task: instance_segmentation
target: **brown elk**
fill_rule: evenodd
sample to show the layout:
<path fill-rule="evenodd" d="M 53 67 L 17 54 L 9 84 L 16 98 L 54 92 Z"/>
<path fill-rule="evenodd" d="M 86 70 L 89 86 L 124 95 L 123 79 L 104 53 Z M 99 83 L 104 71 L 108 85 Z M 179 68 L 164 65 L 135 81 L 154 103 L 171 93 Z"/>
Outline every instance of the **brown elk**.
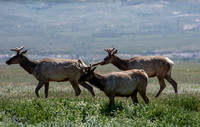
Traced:
<path fill-rule="evenodd" d="M 171 75 L 174 64 L 175 65 L 173 61 L 166 57 L 158 56 L 154 56 L 138 57 L 134 57 L 130 59 L 123 59 L 115 55 L 119 51 L 114 49 L 116 48 L 112 48 L 108 49 L 104 49 L 108 54 L 104 59 L 97 63 L 93 64 L 93 66 L 99 65 L 97 64 L 103 65 L 111 63 L 121 70 L 140 69 L 142 69 L 147 73 L 148 77 L 152 77 L 157 76 L 160 85 L 160 89 L 158 92 L 155 97 L 158 97 L 164 89 L 166 86 L 164 80 L 165 79 L 172 85 L 176 94 L 178 93 L 177 88 L 177 83 L 172 79 Z"/>
<path fill-rule="evenodd" d="M 119 72 L 115 72 L 109 73 L 102 75 L 94 72 L 94 71 L 96 68 L 95 66 L 93 69 L 89 68 L 88 67 L 79 80 L 79 82 L 84 82 L 86 81 L 95 86 L 105 93 L 109 98 L 110 102 L 109 103 L 109 107 L 111 107 L 114 103 L 114 99 L 116 96 L 125 97 L 129 97 L 131 96 L 133 103 L 138 103 L 137 94 L 138 91 L 139 93 L 145 102 L 145 103 L 149 103 L 149 100 L 147 96 L 146 95 L 146 90 L 148 81 L 148 77 L 145 71 L 143 70 L 135 69 Z"/>
<path fill-rule="evenodd" d="M 23 46 L 20 48 L 11 49 L 11 51 L 15 51 L 17 52 L 15 56 L 14 56 L 5 62 L 9 65 L 14 64 L 18 64 L 23 68 L 30 74 L 34 75 L 34 76 L 39 82 L 35 90 L 37 97 L 39 97 L 39 96 L 38 92 L 43 85 L 45 85 L 45 96 L 47 99 L 48 95 L 49 83 L 51 81 L 61 82 L 62 81 L 69 81 L 71 84 L 76 94 L 76 96 L 80 95 L 81 91 L 78 85 L 78 80 L 81 76 L 83 72 L 84 71 L 79 68 L 76 67 L 79 66 L 86 66 L 81 60 L 69 59 L 56 59 L 46 58 L 34 61 L 32 60 L 30 60 L 25 56 L 26 50 L 22 52 L 20 51 L 25 47 Z M 92 87 L 88 84 L 84 82 L 79 85 L 81 85 L 88 90 L 94 97 L 95 95 L 94 94 L 93 87 Z"/>

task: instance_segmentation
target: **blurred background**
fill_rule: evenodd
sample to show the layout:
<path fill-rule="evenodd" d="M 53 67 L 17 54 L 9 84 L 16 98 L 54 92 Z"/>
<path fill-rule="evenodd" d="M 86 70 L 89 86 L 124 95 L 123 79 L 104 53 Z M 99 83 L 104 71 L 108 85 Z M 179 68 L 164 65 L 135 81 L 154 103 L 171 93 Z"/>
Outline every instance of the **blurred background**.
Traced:
<path fill-rule="evenodd" d="M 149 1 L 139 0 L 58 0 L 9 0 L 10 1 L 2 0 L 0 2 L 0 63 L 6 63 L 4 62 L 16 52 L 10 52 L 10 49 L 24 45 L 25 49 L 29 49 L 27 56 L 31 59 L 39 59 L 47 57 L 56 58 L 76 59 L 81 58 L 87 63 L 96 61 L 102 59 L 107 53 L 102 49 L 114 47 L 118 49 L 118 55 L 124 58 L 130 58 L 134 56 L 160 55 L 169 57 L 174 60 L 200 60 L 200 0 L 153 0 Z"/>

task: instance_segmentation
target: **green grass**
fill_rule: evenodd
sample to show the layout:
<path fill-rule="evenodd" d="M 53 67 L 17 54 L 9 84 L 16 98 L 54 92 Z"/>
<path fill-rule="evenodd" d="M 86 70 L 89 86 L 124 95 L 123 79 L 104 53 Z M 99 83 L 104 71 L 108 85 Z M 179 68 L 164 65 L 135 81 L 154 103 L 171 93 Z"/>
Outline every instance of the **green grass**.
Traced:
<path fill-rule="evenodd" d="M 81 97 L 77 98 L 69 98 L 63 97 L 44 99 L 31 98 L 15 99 L 8 99 L 1 100 L 0 112 L 0 117 L 1 125 L 32 125 L 36 126 L 41 125 L 50 126 L 59 126 L 63 125 L 70 126 L 119 126 L 127 125 L 125 126 L 134 126 L 132 125 L 142 126 L 199 126 L 200 118 L 200 102 L 197 97 L 193 96 L 183 96 L 179 97 L 166 97 L 161 100 L 160 99 L 152 101 L 147 105 L 143 103 L 143 102 L 137 105 L 133 105 L 130 101 L 125 99 L 121 100 L 117 99 L 116 104 L 112 111 L 108 110 L 108 100 L 104 98 L 94 98 L 90 97 L 86 98 Z"/>
<path fill-rule="evenodd" d="M 109 100 L 103 93 L 97 89 L 95 89 L 96 97 L 92 97 L 89 92 L 82 88 L 81 87 L 82 92 L 80 96 L 76 97 L 71 85 L 67 82 L 58 83 L 54 82 L 50 82 L 49 98 L 44 100 L 44 87 L 39 91 L 41 98 L 37 99 L 34 90 L 37 84 L 37 80 L 22 69 L 17 65 L 10 66 L 4 65 L 0 65 L 0 126 L 110 126 L 146 126 L 150 127 L 163 126 L 187 126 L 196 127 L 200 126 L 200 76 L 200 71 L 199 62 L 191 62 L 175 61 L 176 65 L 173 74 L 174 79 L 178 82 L 178 89 L 179 95 L 175 96 L 172 86 L 166 82 L 166 88 L 157 100 L 154 97 L 159 89 L 158 80 L 154 78 L 149 79 L 149 83 L 147 91 L 147 95 L 149 98 L 150 102 L 147 106 L 138 94 L 139 104 L 133 106 L 131 98 L 116 98 L 116 104 L 110 111 L 108 106 Z M 112 65 L 107 65 L 103 67 L 98 67 L 96 71 L 100 73 L 106 73 L 112 71 L 120 71 Z"/>

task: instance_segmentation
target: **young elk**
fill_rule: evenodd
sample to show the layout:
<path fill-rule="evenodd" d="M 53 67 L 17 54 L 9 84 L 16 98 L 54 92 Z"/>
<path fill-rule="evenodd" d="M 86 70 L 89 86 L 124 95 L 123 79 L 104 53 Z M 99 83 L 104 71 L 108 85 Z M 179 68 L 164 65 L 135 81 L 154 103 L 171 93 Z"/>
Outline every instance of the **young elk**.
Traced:
<path fill-rule="evenodd" d="M 96 68 L 95 66 L 91 71 L 91 68 L 86 69 L 86 70 L 79 80 L 79 82 L 84 82 L 86 81 L 95 86 L 105 93 L 109 98 L 110 99 L 109 106 L 110 107 L 114 104 L 114 100 L 115 96 L 126 97 L 131 97 L 133 101 L 133 103 L 138 103 L 137 94 L 138 91 L 145 102 L 145 103 L 149 103 L 148 97 L 146 95 L 146 90 L 148 81 L 148 77 L 144 70 L 140 70 L 136 69 L 126 71 L 118 72 L 114 72 L 102 75 L 94 72 L 94 71 Z"/>
<path fill-rule="evenodd" d="M 23 45 L 21 48 L 11 49 L 11 51 L 15 51 L 18 53 L 17 54 L 5 62 L 9 65 L 14 64 L 18 64 L 23 68 L 30 74 L 34 75 L 37 80 L 39 81 L 38 85 L 35 90 L 37 97 L 39 97 L 39 96 L 38 92 L 43 85 L 45 85 L 45 93 L 46 99 L 48 96 L 49 82 L 52 81 L 60 82 L 63 81 L 69 81 L 73 87 L 74 91 L 75 89 L 76 96 L 80 95 L 81 91 L 78 85 L 78 80 L 81 76 L 83 72 L 81 69 L 77 68 L 77 66 L 85 67 L 86 66 L 81 60 L 69 59 L 56 59 L 46 58 L 39 60 L 36 61 L 30 60 L 25 56 L 26 50 L 21 53 L 20 52 L 24 47 Z M 88 84 L 84 82 L 83 82 L 79 85 L 81 85 L 88 90 L 94 97 L 94 92 L 92 87 Z"/>
<path fill-rule="evenodd" d="M 157 76 L 160 85 L 160 89 L 158 92 L 155 97 L 158 97 L 164 89 L 166 86 L 164 80 L 165 79 L 173 86 L 175 93 L 178 93 L 177 88 L 177 83 L 172 79 L 171 75 L 174 64 L 175 65 L 173 61 L 166 57 L 158 56 L 137 57 L 134 57 L 130 59 L 125 59 L 119 58 L 116 54 L 118 50 L 115 50 L 115 48 L 110 48 L 112 49 L 104 49 L 108 54 L 103 60 L 95 64 L 93 64 L 93 66 L 98 65 L 98 64 L 103 65 L 111 63 L 117 67 L 118 68 L 122 70 L 138 69 L 142 69 L 147 73 L 148 77 L 152 77 Z"/>

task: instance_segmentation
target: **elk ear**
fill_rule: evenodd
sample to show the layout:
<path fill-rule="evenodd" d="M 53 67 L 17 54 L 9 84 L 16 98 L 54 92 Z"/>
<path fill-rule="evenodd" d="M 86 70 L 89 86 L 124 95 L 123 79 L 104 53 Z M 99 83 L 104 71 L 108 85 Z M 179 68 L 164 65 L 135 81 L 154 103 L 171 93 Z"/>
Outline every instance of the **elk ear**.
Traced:
<path fill-rule="evenodd" d="M 16 52 L 16 56 L 19 56 L 21 54 L 18 52 Z"/>
<path fill-rule="evenodd" d="M 22 52 L 21 55 L 26 54 L 28 50 L 26 50 Z"/>
<path fill-rule="evenodd" d="M 118 51 L 117 48 L 113 53 L 114 56 Z"/>
<path fill-rule="evenodd" d="M 95 67 L 90 71 L 94 72 L 94 70 L 98 67 Z"/>

